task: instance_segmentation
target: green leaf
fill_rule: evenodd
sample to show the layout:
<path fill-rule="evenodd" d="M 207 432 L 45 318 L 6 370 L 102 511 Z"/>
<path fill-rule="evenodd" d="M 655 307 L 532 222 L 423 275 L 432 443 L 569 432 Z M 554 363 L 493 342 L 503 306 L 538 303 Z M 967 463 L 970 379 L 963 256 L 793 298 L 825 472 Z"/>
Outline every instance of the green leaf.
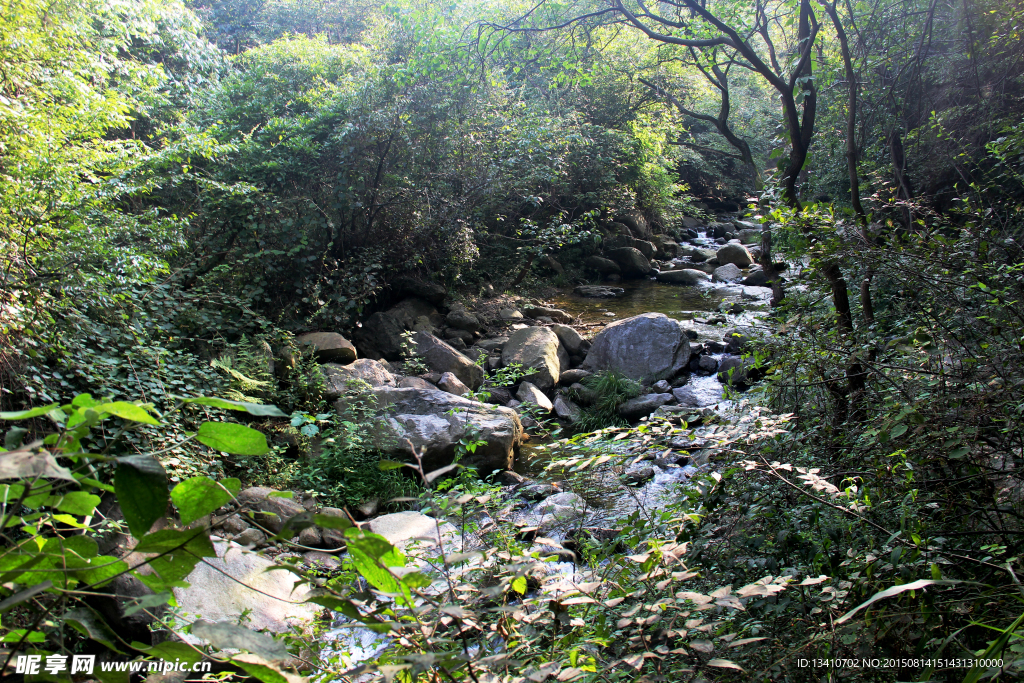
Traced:
<path fill-rule="evenodd" d="M 200 476 L 178 483 L 171 492 L 171 498 L 178 510 L 182 524 L 189 524 L 221 507 L 230 501 L 240 490 L 240 481 L 234 478 L 226 479 L 217 482 L 205 476 Z"/>
<path fill-rule="evenodd" d="M 125 402 L 113 402 L 100 405 L 93 408 L 98 414 L 106 413 L 126 420 L 159 426 L 160 422 L 153 417 L 144 409 L 136 404 Z"/>
<path fill-rule="evenodd" d="M 522 595 L 526 593 L 527 587 L 527 580 L 525 576 L 520 576 L 512 581 L 511 586 L 513 590 Z"/>
<path fill-rule="evenodd" d="M 115 646 L 117 639 L 114 633 L 101 617 L 90 609 L 84 608 L 76 608 L 65 612 L 62 619 L 65 623 L 89 638 L 120 654 L 119 648 Z"/>
<path fill-rule="evenodd" d="M 347 518 L 317 513 L 313 515 L 313 519 L 314 523 L 322 528 L 329 529 L 339 529 L 343 530 L 352 527 L 351 521 Z"/>
<path fill-rule="evenodd" d="M 900 436 L 906 432 L 908 428 L 906 425 L 901 424 L 896 426 L 890 430 L 890 437 L 893 438 Z"/>
<path fill-rule="evenodd" d="M 395 470 L 409 465 L 406 463 L 390 460 L 381 460 L 378 464 L 378 468 L 383 471 Z"/>
<path fill-rule="evenodd" d="M 263 455 L 269 451 L 265 436 L 260 432 L 240 424 L 221 422 L 206 422 L 201 425 L 196 438 L 205 445 L 215 450 L 236 455 Z"/>
<path fill-rule="evenodd" d="M 179 661 L 194 664 L 202 660 L 202 655 L 196 651 L 196 649 L 183 642 L 166 641 L 153 646 L 138 642 L 132 642 L 131 647 L 150 656 L 157 657 L 166 661 Z M 151 598 L 159 596 L 157 596 L 145 596 Z"/>
<path fill-rule="evenodd" d="M 151 456 L 130 456 L 117 459 L 119 463 L 115 475 L 115 492 L 123 514 L 132 534 L 137 537 L 143 536 L 159 518 L 165 514 L 169 497 L 166 474 L 160 463 Z"/>
<path fill-rule="evenodd" d="M 54 507 L 62 511 L 81 516 L 88 516 L 92 514 L 101 500 L 99 496 L 80 491 L 65 493 Z"/>
<path fill-rule="evenodd" d="M 228 410 L 243 411 L 255 416 L 268 417 L 286 417 L 288 416 L 275 406 L 235 401 L 213 397 L 198 397 L 196 398 L 181 398 L 182 402 L 187 403 L 209 406 Z"/>
<path fill-rule="evenodd" d="M 236 655 L 230 660 L 241 668 L 251 676 L 258 679 L 264 683 L 290 683 L 295 678 L 282 671 L 275 665 L 256 655 Z"/>
<path fill-rule="evenodd" d="M 56 409 L 59 409 L 58 404 L 50 404 L 52 405 L 38 407 L 22 411 L 6 412 L 0 412 L 0 419 L 7 420 L 18 420 L 29 419 L 45 415 Z"/>
<path fill-rule="evenodd" d="M 197 557 L 216 557 L 215 551 L 205 528 L 183 530 L 171 529 L 165 529 L 148 534 L 142 537 L 134 550 L 135 552 L 160 554 L 173 552 L 177 550 L 185 550 Z"/>

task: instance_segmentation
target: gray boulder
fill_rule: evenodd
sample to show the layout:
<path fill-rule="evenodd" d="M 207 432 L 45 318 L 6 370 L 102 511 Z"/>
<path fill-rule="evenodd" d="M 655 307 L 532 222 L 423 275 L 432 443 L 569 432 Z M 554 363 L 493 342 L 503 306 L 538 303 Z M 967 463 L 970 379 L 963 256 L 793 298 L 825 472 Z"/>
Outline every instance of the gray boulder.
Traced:
<path fill-rule="evenodd" d="M 568 369 L 569 365 L 568 355 L 560 343 L 557 335 L 548 327 L 529 327 L 513 333 L 502 348 L 502 363 L 506 366 L 512 363 L 520 363 L 525 371 L 529 373 L 525 378 L 543 390 L 551 389 L 558 382 L 562 368 Z"/>
<path fill-rule="evenodd" d="M 740 268 L 731 263 L 715 269 L 712 278 L 713 282 L 726 283 L 733 283 L 742 280 L 744 276 Z"/>
<path fill-rule="evenodd" d="M 569 354 L 575 354 L 579 353 L 584 343 L 583 339 L 575 329 L 569 326 L 560 324 L 556 324 L 549 327 L 556 335 Z"/>
<path fill-rule="evenodd" d="M 584 261 L 584 265 L 602 275 L 615 274 L 621 273 L 621 269 L 617 263 L 609 259 L 594 255 L 589 257 Z"/>
<path fill-rule="evenodd" d="M 444 318 L 433 305 L 426 301 L 417 297 L 412 297 L 404 300 L 386 311 L 388 315 L 395 319 L 401 326 L 408 330 L 412 330 L 418 323 L 419 319 L 425 317 L 427 323 L 435 328 L 441 327 L 444 322 Z"/>
<path fill-rule="evenodd" d="M 614 371 L 633 379 L 647 378 L 655 381 L 671 377 L 687 366 L 690 359 L 690 349 L 689 340 L 681 323 L 660 313 L 647 313 L 608 324 L 594 339 L 592 346 L 583 364 L 584 369 L 590 371 Z"/>
<path fill-rule="evenodd" d="M 448 292 L 444 286 L 414 275 L 403 275 L 395 279 L 391 284 L 395 291 L 423 299 L 435 305 L 441 306 Z"/>
<path fill-rule="evenodd" d="M 464 309 L 456 309 L 449 312 L 445 320 L 448 326 L 454 328 L 472 333 L 480 329 L 482 325 L 478 317 Z"/>
<path fill-rule="evenodd" d="M 403 348 L 404 339 L 402 335 L 405 330 L 401 324 L 393 317 L 385 313 L 378 312 L 371 315 L 354 334 L 355 340 L 363 351 L 363 355 L 370 355 L 374 349 L 385 359 L 397 361 L 401 359 Z"/>
<path fill-rule="evenodd" d="M 348 382 L 352 380 L 361 380 L 372 386 L 396 386 L 396 381 L 394 377 L 380 362 L 370 359 L 360 359 L 348 365 L 326 364 L 320 367 L 326 381 L 325 395 L 330 401 L 344 394 L 348 388 Z"/>
<path fill-rule="evenodd" d="M 509 469 L 513 466 L 514 450 L 523 440 L 523 428 L 515 411 L 505 407 L 489 405 L 441 391 L 383 387 L 372 390 L 378 406 L 385 414 L 386 418 L 377 423 L 377 439 L 382 450 L 407 460 L 410 456 L 409 443 L 418 450 L 424 449 L 426 466 L 431 469 L 450 464 L 461 439 L 468 437 L 486 442 L 471 453 L 466 453 L 462 460 L 465 465 L 479 467 L 485 474 L 497 469 Z"/>
<path fill-rule="evenodd" d="M 741 243 L 745 244 L 759 244 L 762 236 L 762 231 L 758 228 L 746 228 L 741 230 L 736 234 Z"/>
<path fill-rule="evenodd" d="M 417 377 L 404 377 L 396 384 L 400 388 L 408 388 L 432 390 L 437 390 L 437 387 L 424 379 Z"/>
<path fill-rule="evenodd" d="M 644 277 L 650 272 L 651 268 L 649 261 L 639 250 L 631 247 L 623 247 L 607 252 L 606 256 L 620 265 L 623 277 Z"/>
<path fill-rule="evenodd" d="M 753 258 L 747 249 L 741 244 L 730 243 L 722 246 L 716 253 L 717 260 L 723 265 L 732 264 L 742 268 L 748 267 L 754 262 Z"/>
<path fill-rule="evenodd" d="M 413 338 L 416 348 L 416 352 L 431 369 L 439 373 L 450 372 L 460 379 L 464 384 L 474 391 L 482 385 L 485 371 L 466 356 L 435 336 L 425 332 L 418 332 Z"/>
<path fill-rule="evenodd" d="M 316 332 L 299 335 L 295 338 L 296 343 L 301 347 L 311 348 L 320 363 L 333 362 L 345 364 L 356 360 L 357 354 L 355 346 L 340 334 L 331 332 Z"/>
<path fill-rule="evenodd" d="M 705 273 L 701 271 L 693 269 L 684 269 L 680 270 L 659 272 L 655 277 L 660 282 L 693 286 L 710 280 L 710 277 Z"/>
<path fill-rule="evenodd" d="M 541 408 L 547 412 L 551 412 L 554 408 L 550 399 L 535 385 L 527 381 L 523 381 L 520 385 L 516 395 L 519 400 L 524 404 L 530 403 Z"/>
<path fill-rule="evenodd" d="M 579 285 L 574 289 L 574 293 L 583 297 L 596 298 L 613 298 L 624 294 L 625 290 L 621 288 L 599 285 Z"/>
<path fill-rule="evenodd" d="M 592 372 L 579 368 L 563 371 L 560 376 L 559 383 L 563 385 L 571 385 L 582 381 L 586 377 L 592 374 Z"/>
<path fill-rule="evenodd" d="M 520 311 L 510 308 L 503 308 L 499 310 L 499 318 L 504 321 L 515 321 L 522 320 L 524 317 Z"/>
<path fill-rule="evenodd" d="M 727 355 L 723 357 L 718 369 L 718 380 L 724 384 L 735 385 L 745 385 L 755 380 L 756 375 L 755 362 L 753 359 L 730 355 Z"/>
<path fill-rule="evenodd" d="M 723 335 L 723 341 L 726 347 L 725 350 L 731 354 L 741 354 L 745 352 L 751 340 L 751 336 L 743 332 L 739 328 L 735 328 L 726 331 Z"/>
<path fill-rule="evenodd" d="M 652 413 L 659 407 L 674 400 L 673 394 L 668 393 L 651 393 L 631 399 L 620 405 L 618 409 L 619 414 L 624 418 L 631 421 L 646 417 Z"/>
<path fill-rule="evenodd" d="M 749 276 L 742 280 L 741 284 L 746 286 L 765 287 L 769 287 L 771 286 L 768 280 L 767 273 L 762 270 L 751 273 Z"/>
<path fill-rule="evenodd" d="M 444 372 L 437 385 L 439 389 L 448 393 L 459 396 L 464 396 L 469 393 L 469 388 L 462 382 L 452 372 Z"/>
<path fill-rule="evenodd" d="M 643 256 L 649 260 L 653 258 L 656 252 L 658 251 L 656 245 L 652 242 L 644 240 L 634 240 L 630 246 L 640 251 Z"/>
<path fill-rule="evenodd" d="M 581 408 L 571 400 L 561 395 L 557 395 L 553 403 L 553 408 L 558 417 L 565 420 L 570 423 L 574 423 L 579 420 L 581 413 Z"/>
<path fill-rule="evenodd" d="M 527 306 L 522 310 L 526 315 L 533 318 L 547 317 L 558 323 L 570 323 L 574 319 L 571 315 L 559 309 L 541 306 Z"/>

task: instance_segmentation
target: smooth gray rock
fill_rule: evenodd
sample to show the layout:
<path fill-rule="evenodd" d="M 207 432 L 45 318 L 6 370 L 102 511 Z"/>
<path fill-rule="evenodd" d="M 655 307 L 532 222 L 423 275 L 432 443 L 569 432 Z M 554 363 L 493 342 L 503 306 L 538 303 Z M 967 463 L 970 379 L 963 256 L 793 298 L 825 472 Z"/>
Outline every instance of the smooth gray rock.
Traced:
<path fill-rule="evenodd" d="M 699 270 L 693 269 L 681 269 L 683 270 L 666 271 L 657 273 L 656 279 L 660 282 L 693 286 L 710 280 L 710 277 L 705 273 Z"/>
<path fill-rule="evenodd" d="M 311 348 L 318 361 L 322 363 L 335 362 L 343 364 L 350 363 L 356 360 L 357 354 L 355 346 L 340 334 L 331 332 L 315 332 L 296 336 L 295 341 L 300 348 L 304 347 Z"/>
<path fill-rule="evenodd" d="M 438 388 L 448 393 L 459 396 L 464 396 L 469 393 L 470 389 L 451 372 L 447 372 L 442 374 L 441 378 L 438 383 Z"/>
<path fill-rule="evenodd" d="M 485 372 L 469 358 L 455 349 L 449 344 L 426 332 L 417 332 L 413 338 L 416 348 L 416 352 L 431 369 L 439 373 L 452 372 L 467 386 L 474 391 L 482 385 Z"/>
<path fill-rule="evenodd" d="M 558 381 L 563 368 L 568 369 L 569 365 L 568 355 L 561 345 L 558 337 L 549 327 L 527 327 L 513 333 L 502 348 L 502 362 L 506 367 L 512 363 L 520 363 L 527 374 L 526 379 L 543 390 L 551 389 Z"/>
<path fill-rule="evenodd" d="M 641 485 L 654 478 L 655 473 L 652 467 L 645 467 L 639 470 L 627 473 L 623 476 L 623 480 L 626 485 L 635 486 Z"/>
<path fill-rule="evenodd" d="M 522 442 L 523 429 L 518 416 L 513 409 L 483 403 L 437 390 L 428 390 L 381 387 L 371 390 L 378 406 L 385 414 L 385 418 L 374 423 L 380 448 L 404 460 L 410 459 L 408 439 L 416 449 L 425 449 L 427 467 L 433 469 L 450 463 L 460 439 L 469 436 L 486 442 L 473 453 L 467 453 L 462 460 L 465 465 L 479 467 L 484 474 L 497 469 L 509 469 L 513 466 L 514 449 Z"/>
<path fill-rule="evenodd" d="M 584 297 L 595 298 L 612 298 L 620 296 L 624 294 L 625 290 L 621 288 L 601 285 L 579 285 L 574 289 L 574 293 Z"/>
<path fill-rule="evenodd" d="M 601 275 L 620 274 L 621 270 L 620 266 L 613 260 L 594 255 L 589 257 L 584 261 L 584 265 L 589 268 L 596 271 Z"/>
<path fill-rule="evenodd" d="M 409 388 L 431 390 L 437 390 L 437 386 L 425 380 L 418 377 L 404 377 L 396 383 L 399 388 Z"/>
<path fill-rule="evenodd" d="M 737 328 L 734 328 L 726 331 L 723 335 L 723 341 L 726 351 L 731 354 L 738 355 L 745 352 L 752 339 L 750 335 Z"/>
<path fill-rule="evenodd" d="M 674 400 L 673 394 L 667 393 L 651 393 L 631 399 L 619 406 L 618 411 L 621 416 L 628 420 L 636 420 L 649 415 L 662 405 Z"/>
<path fill-rule="evenodd" d="M 416 297 L 412 297 L 404 300 L 386 311 L 386 314 L 390 316 L 406 329 L 412 330 L 420 318 L 426 318 L 426 323 L 435 328 L 440 328 L 444 323 L 444 318 L 431 303 Z"/>
<path fill-rule="evenodd" d="M 405 340 L 402 335 L 406 331 L 399 322 L 387 313 L 378 312 L 371 315 L 353 335 L 361 351 L 365 347 L 371 351 L 375 349 L 384 359 L 397 361 L 401 359 Z M 368 355 L 365 351 L 362 355 Z"/>
<path fill-rule="evenodd" d="M 645 277 L 651 270 L 651 266 L 647 258 L 638 250 L 632 247 L 621 247 L 605 253 L 607 257 L 619 264 L 622 271 L 622 275 L 626 277 Z"/>
<path fill-rule="evenodd" d="M 352 380 L 361 380 L 372 386 L 396 386 L 396 381 L 393 375 L 378 361 L 363 358 L 346 365 L 326 364 L 320 367 L 326 382 L 325 395 L 329 401 L 339 397 L 348 391 L 348 382 Z"/>
<path fill-rule="evenodd" d="M 719 365 L 718 374 L 718 380 L 724 384 L 735 385 L 745 385 L 754 380 L 755 371 L 754 370 L 755 362 L 753 359 L 730 355 L 725 355 Z"/>
<path fill-rule="evenodd" d="M 733 283 L 741 280 L 745 277 L 739 267 L 731 263 L 719 267 L 714 270 L 712 278 L 714 282 L 727 283 Z"/>
<path fill-rule="evenodd" d="M 562 310 L 554 308 L 542 306 L 528 306 L 523 308 L 523 313 L 528 316 L 534 318 L 546 317 L 555 322 L 562 323 L 570 323 L 574 319 L 571 315 Z"/>
<path fill-rule="evenodd" d="M 581 413 L 581 408 L 572 401 L 564 396 L 557 395 L 553 403 L 553 408 L 558 417 L 567 421 L 570 423 L 574 423 L 579 420 Z"/>
<path fill-rule="evenodd" d="M 637 239 L 632 242 L 631 246 L 641 252 L 642 255 L 649 260 L 652 259 L 657 251 L 656 245 L 650 241 Z"/>
<path fill-rule="evenodd" d="M 559 324 L 555 324 L 550 328 L 556 335 L 569 354 L 575 354 L 579 353 L 584 342 L 583 338 L 579 334 L 575 329 L 567 325 Z"/>
<path fill-rule="evenodd" d="M 499 316 L 501 320 L 508 321 L 521 320 L 525 317 L 521 312 L 515 309 L 505 308 L 499 310 Z"/>
<path fill-rule="evenodd" d="M 530 403 L 541 408 L 547 412 L 551 412 L 554 408 L 550 399 L 535 385 L 527 381 L 522 381 L 517 392 L 517 398 L 524 404 Z"/>
<path fill-rule="evenodd" d="M 719 362 L 716 359 L 709 355 L 703 355 L 699 357 L 698 364 L 698 371 L 704 374 L 714 374 L 717 370 Z"/>
<path fill-rule="evenodd" d="M 483 326 L 477 316 L 463 309 L 457 309 L 449 312 L 445 320 L 448 326 L 471 333 L 480 329 Z"/>
<path fill-rule="evenodd" d="M 590 371 L 579 368 L 566 370 L 561 373 L 559 383 L 562 385 L 572 385 L 581 382 L 586 377 L 592 374 Z"/>
<path fill-rule="evenodd" d="M 747 249 L 742 244 L 724 244 L 716 253 L 716 257 L 722 265 L 732 264 L 742 268 L 749 266 L 754 262 L 753 258 Z"/>
<path fill-rule="evenodd" d="M 690 349 L 689 340 L 681 323 L 660 313 L 648 313 L 610 323 L 596 336 L 582 367 L 589 371 L 614 371 L 636 380 L 647 378 L 655 381 L 670 378 L 686 367 L 690 359 Z"/>

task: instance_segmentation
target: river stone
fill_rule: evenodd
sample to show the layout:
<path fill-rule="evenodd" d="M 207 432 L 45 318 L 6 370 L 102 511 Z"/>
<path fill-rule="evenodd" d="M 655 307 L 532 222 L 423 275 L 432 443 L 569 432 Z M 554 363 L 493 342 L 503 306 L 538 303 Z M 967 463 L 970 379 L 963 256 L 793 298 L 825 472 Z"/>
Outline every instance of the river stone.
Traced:
<path fill-rule="evenodd" d="M 527 381 L 522 381 L 516 395 L 519 400 L 524 404 L 530 403 L 541 408 L 547 412 L 551 412 L 554 407 L 550 399 L 535 385 Z"/>
<path fill-rule="evenodd" d="M 632 242 L 631 246 L 641 252 L 642 255 L 649 260 L 652 259 L 657 251 L 657 247 L 653 242 L 637 239 Z"/>
<path fill-rule="evenodd" d="M 712 278 L 714 282 L 725 283 L 733 283 L 742 280 L 744 276 L 740 268 L 731 263 L 719 267 L 714 270 Z"/>
<path fill-rule="evenodd" d="M 404 377 L 396 383 L 399 388 L 409 388 L 431 390 L 437 390 L 436 386 L 425 380 L 418 377 Z"/>
<path fill-rule="evenodd" d="M 649 261 L 639 250 L 631 247 L 623 247 L 607 252 L 606 256 L 620 265 L 624 277 L 644 277 L 650 272 L 651 268 Z"/>
<path fill-rule="evenodd" d="M 380 516 L 373 519 L 368 522 L 369 531 L 384 537 L 389 542 L 401 550 L 411 543 L 422 542 L 427 538 L 429 543 L 438 544 L 440 539 L 438 531 L 446 538 L 453 532 L 454 528 L 451 524 L 436 519 L 415 511 L 404 511 Z"/>
<path fill-rule="evenodd" d="M 569 354 L 575 354 L 579 353 L 583 344 L 584 340 L 575 329 L 567 325 L 556 324 L 549 327 L 556 335 Z"/>
<path fill-rule="evenodd" d="M 726 331 L 723 335 L 723 343 L 725 343 L 725 349 L 728 353 L 737 355 L 745 352 L 749 343 L 751 342 L 752 338 L 737 328 L 734 328 Z"/>
<path fill-rule="evenodd" d="M 299 346 L 306 346 L 312 348 L 315 356 L 319 362 L 323 363 L 327 362 L 348 363 L 355 361 L 357 357 L 356 347 L 341 334 L 330 332 L 315 332 L 299 335 L 294 339 Z"/>
<path fill-rule="evenodd" d="M 506 321 L 522 320 L 524 316 L 521 312 L 515 309 L 507 308 L 499 309 L 499 319 Z"/>
<path fill-rule="evenodd" d="M 743 385 L 747 384 L 754 379 L 756 361 L 751 358 L 744 358 L 732 355 L 726 355 L 721 360 L 718 371 L 718 380 L 724 384 L 737 385 Z"/>
<path fill-rule="evenodd" d="M 709 355 L 700 355 L 698 362 L 698 370 L 700 373 L 709 375 L 715 373 L 718 368 L 718 361 L 713 357 Z"/>
<path fill-rule="evenodd" d="M 589 257 L 584 261 L 584 265 L 602 275 L 615 274 L 621 273 L 621 269 L 616 262 L 609 259 L 594 255 Z"/>
<path fill-rule="evenodd" d="M 557 521 L 568 521 L 582 516 L 587 508 L 586 501 L 576 493 L 564 492 L 550 496 L 537 504 L 533 511 L 535 515 L 540 516 L 544 522 L 550 519 Z"/>
<path fill-rule="evenodd" d="M 410 456 L 407 438 L 417 450 L 425 449 L 427 467 L 431 469 L 451 464 L 459 440 L 468 437 L 486 442 L 471 453 L 464 454 L 461 463 L 478 468 L 485 474 L 497 469 L 509 469 L 513 466 L 514 449 L 522 442 L 523 428 L 515 411 L 509 408 L 490 405 L 437 390 L 428 390 L 382 387 L 372 390 L 380 408 L 387 411 L 387 419 L 377 423 L 380 448 L 407 460 Z"/>
<path fill-rule="evenodd" d="M 763 270 L 760 270 L 752 273 L 740 283 L 746 286 L 771 287 L 767 275 Z"/>
<path fill-rule="evenodd" d="M 347 383 L 352 380 L 361 380 L 372 386 L 396 386 L 396 381 L 393 375 L 378 361 L 363 358 L 347 365 L 326 364 L 320 367 L 326 381 L 325 395 L 330 401 L 344 394 L 348 388 Z"/>
<path fill-rule="evenodd" d="M 700 219 L 689 216 L 684 216 L 681 220 L 682 226 L 687 229 L 695 229 L 700 227 L 704 225 L 704 222 Z"/>
<path fill-rule="evenodd" d="M 520 363 L 525 371 L 529 373 L 525 378 L 543 390 L 550 389 L 558 382 L 562 368 L 568 369 L 569 365 L 568 355 L 561 346 L 558 337 L 549 327 L 528 327 L 512 333 L 502 349 L 502 362 L 506 367 L 512 363 Z"/>
<path fill-rule="evenodd" d="M 449 344 L 426 332 L 417 332 L 413 338 L 416 348 L 416 352 L 431 369 L 439 373 L 451 372 L 472 390 L 478 389 L 482 384 L 485 372 L 469 358 L 455 349 Z"/>
<path fill-rule="evenodd" d="M 631 421 L 636 420 L 649 415 L 655 411 L 658 407 L 675 399 L 671 393 L 652 393 L 633 398 L 620 405 L 618 409 L 619 414 L 624 418 Z"/>
<path fill-rule="evenodd" d="M 579 285 L 574 289 L 574 293 L 583 297 L 598 298 L 612 298 L 620 296 L 624 294 L 625 290 L 621 288 L 598 285 Z"/>
<path fill-rule="evenodd" d="M 396 278 L 391 284 L 395 291 L 423 299 L 435 305 L 442 305 L 448 291 L 444 286 L 414 275 L 404 275 Z"/>
<path fill-rule="evenodd" d="M 648 313 L 614 322 L 605 327 L 594 339 L 583 366 L 588 371 L 614 371 L 636 380 L 647 378 L 655 381 L 672 377 L 688 365 L 690 357 L 689 340 L 681 323 L 660 313 Z"/>
<path fill-rule="evenodd" d="M 574 423 L 579 420 L 581 413 L 581 408 L 569 399 L 561 395 L 557 395 L 553 403 L 553 408 L 558 417 L 567 421 L 570 423 Z"/>
<path fill-rule="evenodd" d="M 382 357 L 388 360 L 401 360 L 405 340 L 402 335 L 405 330 L 396 319 L 386 313 L 378 312 L 371 315 L 354 334 L 355 339 L 360 348 L 365 347 L 377 350 Z"/>
<path fill-rule="evenodd" d="M 722 265 L 732 264 L 742 268 L 750 265 L 754 262 L 752 256 L 744 246 L 740 244 L 730 243 L 722 246 L 716 253 L 716 257 Z"/>
<path fill-rule="evenodd" d="M 442 374 L 441 378 L 438 383 L 438 388 L 448 393 L 459 396 L 464 396 L 469 393 L 469 388 L 463 383 L 451 372 L 447 372 Z"/>
<path fill-rule="evenodd" d="M 537 319 L 543 317 L 550 318 L 552 321 L 560 323 L 568 323 L 572 322 L 573 318 L 570 314 L 562 310 L 554 308 L 542 306 L 527 306 L 522 311 L 528 316 Z"/>
<path fill-rule="evenodd" d="M 685 285 L 697 285 L 711 279 L 708 275 L 701 271 L 693 269 L 684 269 L 679 270 L 659 272 L 655 277 L 660 282 Z"/>
<path fill-rule="evenodd" d="M 456 309 L 449 312 L 445 320 L 448 326 L 457 329 L 471 333 L 480 329 L 482 325 L 477 316 L 463 309 Z"/>
<path fill-rule="evenodd" d="M 623 477 L 623 481 L 626 485 L 633 486 L 639 486 L 654 478 L 655 474 L 653 468 L 648 466 L 636 471 L 626 473 Z"/>
<path fill-rule="evenodd" d="M 559 383 L 563 385 L 572 385 L 581 382 L 586 377 L 592 374 L 591 372 L 580 368 L 567 370 L 561 373 Z"/>
<path fill-rule="evenodd" d="M 393 318 L 406 329 L 411 330 L 417 325 L 420 318 L 426 318 L 426 322 L 434 328 L 440 328 L 444 322 L 444 318 L 433 305 L 422 299 L 414 297 L 403 300 L 385 312 Z"/>
<path fill-rule="evenodd" d="M 476 345 L 480 348 L 484 349 L 489 352 L 500 351 L 509 338 L 507 337 L 499 337 L 495 338 L 480 340 Z"/>
<path fill-rule="evenodd" d="M 737 234 L 738 238 L 742 244 L 747 245 L 760 243 L 762 236 L 762 231 L 758 228 L 746 228 L 740 230 Z"/>
<path fill-rule="evenodd" d="M 631 210 L 616 216 L 616 220 L 626 225 L 631 233 L 639 238 L 645 238 L 651 234 L 650 228 L 648 222 L 642 213 L 638 210 Z"/>
<path fill-rule="evenodd" d="M 173 588 L 178 607 L 183 611 L 200 615 L 208 621 L 222 621 L 235 623 L 244 612 L 248 615 L 247 627 L 276 633 L 291 632 L 293 626 L 305 627 L 312 623 L 323 608 L 319 605 L 303 602 L 310 592 L 308 584 L 296 587 L 297 577 L 288 570 L 274 568 L 275 562 L 232 543 L 214 541 L 214 547 L 217 557 L 203 559 L 184 580 L 191 585 L 187 588 Z"/>

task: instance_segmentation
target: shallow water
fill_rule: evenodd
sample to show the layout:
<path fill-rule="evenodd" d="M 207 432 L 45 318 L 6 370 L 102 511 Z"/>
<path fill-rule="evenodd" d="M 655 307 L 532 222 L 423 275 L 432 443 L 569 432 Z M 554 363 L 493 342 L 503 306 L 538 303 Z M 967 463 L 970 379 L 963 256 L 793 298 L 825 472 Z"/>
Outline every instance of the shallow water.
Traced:
<path fill-rule="evenodd" d="M 725 297 L 725 292 L 708 287 L 672 285 L 657 282 L 650 279 L 638 279 L 609 284 L 626 290 L 624 295 L 609 299 L 601 299 L 577 296 L 570 291 L 556 295 L 548 300 L 551 305 L 580 317 L 587 324 L 602 324 L 650 312 L 663 313 L 669 317 L 679 319 L 690 318 L 693 311 L 714 311 Z M 608 317 L 607 312 L 615 313 Z"/>

